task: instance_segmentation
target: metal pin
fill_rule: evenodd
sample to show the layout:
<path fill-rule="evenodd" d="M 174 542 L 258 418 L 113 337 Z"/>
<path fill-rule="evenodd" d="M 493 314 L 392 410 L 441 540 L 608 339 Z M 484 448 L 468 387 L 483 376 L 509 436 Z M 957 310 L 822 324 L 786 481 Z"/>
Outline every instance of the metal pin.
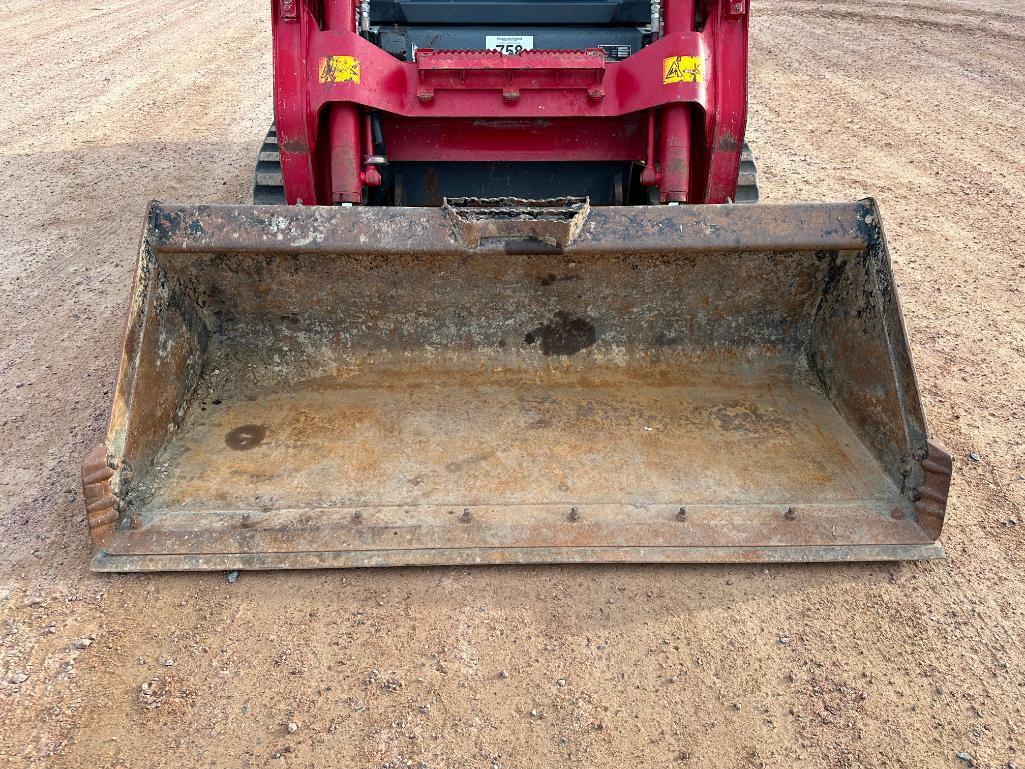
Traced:
<path fill-rule="evenodd" d="M 571 521 L 575 521 L 579 520 L 579 512 L 577 507 L 572 507 L 569 514 L 568 519 Z"/>
<path fill-rule="evenodd" d="M 789 521 L 794 521 L 797 517 L 797 513 L 794 507 L 788 507 L 784 515 L 784 518 Z"/>
<path fill-rule="evenodd" d="M 461 521 L 466 522 L 470 522 L 473 517 L 471 510 L 468 508 L 464 508 L 461 517 Z"/>
<path fill-rule="evenodd" d="M 363 514 L 361 510 L 356 510 L 353 514 L 353 522 L 357 524 L 362 523 L 363 518 Z"/>
<path fill-rule="evenodd" d="M 676 519 L 681 522 L 686 520 L 687 515 L 687 511 L 686 507 L 681 506 L 676 514 Z"/>

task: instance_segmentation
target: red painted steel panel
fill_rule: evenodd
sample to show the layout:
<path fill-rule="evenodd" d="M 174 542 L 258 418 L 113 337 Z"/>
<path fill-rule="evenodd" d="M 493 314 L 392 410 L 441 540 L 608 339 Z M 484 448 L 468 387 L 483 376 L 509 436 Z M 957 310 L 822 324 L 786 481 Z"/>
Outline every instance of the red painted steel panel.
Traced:
<path fill-rule="evenodd" d="M 662 110 L 659 191 L 659 202 L 688 202 L 691 165 L 691 116 L 693 108 L 691 104 L 668 104 Z M 665 5 L 663 17 L 663 31 L 666 36 L 692 32 L 695 21 L 693 0 L 674 0 Z M 664 66 L 659 68 L 663 88 L 673 85 L 669 80 L 677 80 L 682 74 L 672 77 Z M 688 77 L 699 83 L 704 78 L 703 66 L 689 70 Z M 675 59 L 667 70 L 679 65 Z M 674 57 L 682 55 L 674 52 Z"/>
<path fill-rule="evenodd" d="M 706 109 L 705 134 L 707 143 L 703 154 L 707 161 L 704 177 L 698 185 L 704 189 L 704 195 L 691 202 L 706 203 L 724 203 L 735 195 L 737 176 L 743 144 L 746 119 L 747 91 L 748 13 L 738 13 L 735 7 L 739 2 L 745 12 L 748 0 L 723 0 L 712 5 L 705 33 L 710 42 L 712 59 L 717 65 L 712 72 L 712 99 Z"/>
<path fill-rule="evenodd" d="M 598 160 L 644 161 L 647 129 L 643 115 L 599 120 L 567 119 L 483 118 L 409 119 L 392 115 L 383 115 L 381 123 L 389 159 L 393 161 L 590 161 Z"/>
<path fill-rule="evenodd" d="M 696 33 L 668 35 L 622 62 L 605 62 L 602 84 L 604 96 L 599 99 L 590 97 L 586 89 L 574 84 L 542 83 L 535 70 L 551 68 L 551 59 L 558 59 L 565 52 L 551 52 L 551 57 L 529 56 L 530 52 L 504 58 L 518 60 L 520 66 L 503 70 L 521 90 L 520 98 L 513 101 L 503 99 L 503 90 L 499 86 L 452 89 L 425 103 L 418 96 L 421 77 L 417 62 L 402 62 L 355 34 L 324 31 L 311 35 L 309 55 L 308 87 L 313 108 L 332 102 L 346 101 L 408 117 L 523 116 L 570 117 L 611 117 L 678 102 L 708 103 L 706 82 L 662 83 L 662 61 L 668 56 L 691 56 L 708 58 L 704 38 Z M 361 81 L 319 82 L 319 62 L 338 55 L 352 56 L 360 61 Z M 581 52 L 568 52 L 575 57 Z"/>
<path fill-rule="evenodd" d="M 273 13 L 272 22 L 275 88 L 275 111 L 283 180 L 288 204 L 318 202 L 312 150 L 315 143 L 316 118 L 309 108 L 309 95 L 306 85 L 307 48 L 308 28 L 311 20 L 305 10 L 305 0 L 297 0 L 301 7 L 296 19 Z"/>
<path fill-rule="evenodd" d="M 356 34 L 354 0 L 295 0 L 295 20 L 274 14 L 276 108 L 283 176 L 288 202 L 358 202 L 357 191 L 375 176 L 358 149 L 366 146 L 365 124 L 351 116 L 322 119 L 331 110 L 379 111 L 387 134 L 386 150 L 393 159 L 620 160 L 646 158 L 643 142 L 655 140 L 657 167 L 644 178 L 660 185 L 660 200 L 699 203 L 723 202 L 734 195 L 746 114 L 748 0 L 704 0 L 705 28 L 694 32 L 694 0 L 664 0 L 664 35 L 625 61 L 610 62 L 596 51 L 533 51 L 512 57 L 489 52 L 420 51 L 415 62 L 402 62 Z M 663 76 L 665 63 L 676 56 L 699 61 L 700 76 L 678 81 Z M 333 76 L 338 60 L 352 68 L 348 76 Z M 653 110 L 662 116 L 652 122 L 653 137 L 642 126 Z M 491 121 L 507 121 L 508 129 L 497 130 Z M 461 137 L 452 133 L 452 125 L 460 125 Z M 544 131 L 536 121 L 550 121 Z"/>

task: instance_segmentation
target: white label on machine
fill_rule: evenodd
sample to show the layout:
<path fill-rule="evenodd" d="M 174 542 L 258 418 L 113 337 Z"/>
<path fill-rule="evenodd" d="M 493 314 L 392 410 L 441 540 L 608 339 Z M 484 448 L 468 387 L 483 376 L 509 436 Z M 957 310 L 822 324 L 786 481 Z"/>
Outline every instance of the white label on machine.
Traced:
<path fill-rule="evenodd" d="M 486 50 L 495 50 L 508 55 L 516 55 L 524 51 L 533 49 L 533 36 L 521 35 L 487 35 L 485 44 Z"/>

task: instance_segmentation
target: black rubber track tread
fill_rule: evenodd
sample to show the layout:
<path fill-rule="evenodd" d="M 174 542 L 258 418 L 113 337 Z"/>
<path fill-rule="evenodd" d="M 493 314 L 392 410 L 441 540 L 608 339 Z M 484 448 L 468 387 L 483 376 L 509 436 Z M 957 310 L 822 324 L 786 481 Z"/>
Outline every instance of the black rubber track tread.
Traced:
<path fill-rule="evenodd" d="M 738 182 L 734 202 L 738 204 L 750 204 L 757 203 L 759 199 L 759 192 L 756 166 L 752 150 L 745 141 L 742 148 L 741 160 L 738 171 Z"/>
<path fill-rule="evenodd" d="M 253 204 L 258 205 L 285 205 L 285 199 L 276 127 L 272 124 L 260 149 L 255 169 L 253 187 Z"/>

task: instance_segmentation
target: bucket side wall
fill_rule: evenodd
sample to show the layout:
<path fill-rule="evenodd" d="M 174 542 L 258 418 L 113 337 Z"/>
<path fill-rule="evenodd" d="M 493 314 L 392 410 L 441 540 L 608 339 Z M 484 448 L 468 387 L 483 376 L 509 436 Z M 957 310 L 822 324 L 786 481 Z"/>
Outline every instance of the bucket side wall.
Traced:
<path fill-rule="evenodd" d="M 125 502 L 130 494 L 134 480 L 148 471 L 155 457 L 183 418 L 204 368 L 209 341 L 209 333 L 193 297 L 188 296 L 176 273 L 167 266 L 164 255 L 155 252 L 145 243 L 137 274 L 135 296 L 126 331 L 125 351 L 119 375 L 107 444 L 116 460 L 117 471 L 113 485 L 116 496 Z"/>
<path fill-rule="evenodd" d="M 927 452 L 925 424 L 885 245 L 876 238 L 867 250 L 842 253 L 831 263 L 821 302 L 817 307 L 808 352 L 810 362 L 828 396 L 906 496 L 909 514 L 915 488 L 921 480 L 921 461 Z"/>

